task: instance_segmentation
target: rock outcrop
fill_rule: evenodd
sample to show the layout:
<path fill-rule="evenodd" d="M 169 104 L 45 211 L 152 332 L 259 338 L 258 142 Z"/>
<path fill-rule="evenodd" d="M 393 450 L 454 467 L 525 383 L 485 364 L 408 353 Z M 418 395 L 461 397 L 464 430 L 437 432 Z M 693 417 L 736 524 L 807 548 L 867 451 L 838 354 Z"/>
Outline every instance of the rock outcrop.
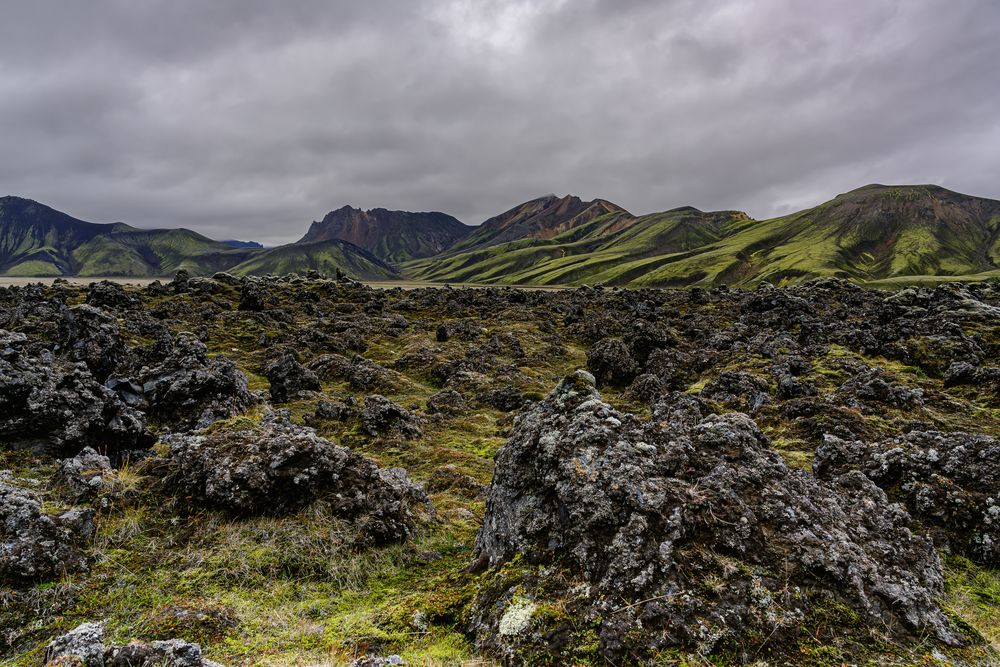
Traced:
<path fill-rule="evenodd" d="M 127 365 L 129 361 L 129 349 L 122 339 L 117 320 L 101 309 L 87 304 L 71 307 L 66 313 L 63 325 L 65 332 L 65 345 L 74 360 L 84 362 L 98 381 L 103 382 L 119 369 Z"/>
<path fill-rule="evenodd" d="M 734 413 L 673 422 L 649 422 L 618 412 L 602 401 L 590 374 L 579 371 L 567 378 L 542 402 L 518 417 L 512 436 L 498 453 L 483 526 L 476 540 L 476 568 L 496 573 L 474 603 L 471 628 L 481 648 L 510 662 L 569 659 L 563 651 L 575 643 L 589 643 L 597 655 L 610 663 L 633 661 L 670 648 L 685 648 L 705 655 L 720 651 L 747 659 L 765 643 L 776 650 L 812 626 L 814 613 L 828 604 L 841 604 L 862 619 L 901 635 L 927 634 L 952 643 L 956 635 L 934 600 L 944 592 L 941 565 L 930 541 L 911 532 L 909 515 L 887 501 L 885 493 L 857 471 L 823 483 L 805 472 L 789 468 L 746 414 Z"/>
<path fill-rule="evenodd" d="M 110 459 L 87 446 L 79 454 L 74 457 L 61 460 L 54 476 L 55 485 L 62 490 L 72 502 L 77 503 L 92 501 L 100 492 L 104 486 L 106 478 L 112 471 Z"/>
<path fill-rule="evenodd" d="M 239 515 L 288 513 L 321 498 L 327 502 L 335 515 L 355 521 L 365 542 L 375 544 L 402 541 L 411 534 L 419 517 L 432 511 L 424 489 L 410 480 L 403 469 L 381 469 L 371 460 L 316 435 L 313 429 L 292 424 L 282 413 L 273 413 L 256 425 L 196 434 L 178 435 L 168 438 L 171 446 L 167 464 L 169 488 L 202 504 Z"/>
<path fill-rule="evenodd" d="M 58 515 L 51 515 L 43 511 L 41 502 L 37 495 L 26 489 L 11 484 L 8 478 L 0 478 L 0 585 L 20 585 L 50 580 L 66 573 L 71 573 L 86 569 L 87 560 L 82 548 L 92 535 L 94 510 L 90 509 L 73 509 Z"/>
<path fill-rule="evenodd" d="M 147 642 L 135 641 L 122 645 L 105 645 L 106 628 L 104 622 L 87 622 L 52 640 L 47 647 L 45 656 L 47 667 L 223 667 L 218 663 L 204 658 L 199 644 L 176 639 Z"/>
<path fill-rule="evenodd" d="M 422 434 L 419 425 L 419 419 L 413 414 L 404 408 L 378 394 L 365 397 L 364 406 L 360 414 L 362 428 L 364 432 L 372 436 L 394 434 L 406 438 L 418 437 Z"/>
<path fill-rule="evenodd" d="M 225 355 L 209 356 L 207 347 L 192 334 L 182 333 L 174 340 L 169 355 L 159 364 L 141 369 L 139 375 L 150 418 L 175 428 L 188 429 L 201 428 L 217 420 L 240 414 L 259 402 L 259 398 L 249 390 L 246 376 Z"/>
<path fill-rule="evenodd" d="M 974 560 L 993 567 L 1000 566 L 1000 441 L 990 436 L 955 433 L 914 431 L 886 441 L 868 444 L 827 435 L 815 454 L 813 468 L 818 476 L 828 480 L 851 471 L 859 471 L 888 493 L 891 499 L 903 503 L 911 514 L 927 526 L 943 548 L 962 553 Z"/>
<path fill-rule="evenodd" d="M 89 445 L 105 452 L 148 447 L 154 440 L 147 430 L 144 414 L 124 404 L 114 392 L 97 382 L 85 363 L 56 358 L 48 349 L 36 355 L 29 352 L 28 337 L 19 333 L 0 331 L 0 439 L 7 448 L 28 448 L 37 451 L 71 456 Z"/>
<path fill-rule="evenodd" d="M 320 380 L 315 373 L 298 362 L 293 353 L 285 352 L 266 366 L 264 373 L 268 380 L 270 385 L 271 400 L 277 403 L 284 403 L 297 398 L 304 392 L 321 390 Z"/>

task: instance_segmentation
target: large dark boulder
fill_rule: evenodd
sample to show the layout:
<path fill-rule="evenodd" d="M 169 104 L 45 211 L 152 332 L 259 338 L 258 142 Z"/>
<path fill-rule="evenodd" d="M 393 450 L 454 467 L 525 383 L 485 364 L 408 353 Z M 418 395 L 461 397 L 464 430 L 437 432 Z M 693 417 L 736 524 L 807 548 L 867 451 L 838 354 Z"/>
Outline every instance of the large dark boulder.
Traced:
<path fill-rule="evenodd" d="M 82 548 L 92 535 L 94 510 L 90 509 L 74 509 L 55 516 L 43 511 L 41 501 L 35 493 L 0 478 L 0 586 L 20 585 L 50 580 L 66 574 L 85 569 L 88 563 Z"/>
<path fill-rule="evenodd" d="M 147 431 L 145 416 L 140 412 L 124 404 L 114 392 L 96 381 L 85 363 L 56 358 L 50 351 L 42 350 L 37 356 L 29 352 L 28 338 L 23 334 L 0 331 L 0 439 L 6 447 L 31 449 L 40 452 L 72 456 L 87 446 L 106 452 L 145 448 L 153 444 L 155 438 Z"/>
<path fill-rule="evenodd" d="M 242 280 L 240 299 L 238 309 L 242 311 L 255 312 L 260 312 L 266 310 L 266 293 L 263 283 L 260 279 L 252 277 L 247 277 Z"/>
<path fill-rule="evenodd" d="M 635 377 L 638 371 L 638 366 L 627 344 L 618 338 L 605 338 L 598 341 L 587 353 L 587 368 L 594 376 L 599 386 L 607 385 L 621 387 L 628 385 Z"/>
<path fill-rule="evenodd" d="M 249 390 L 246 376 L 238 370 L 232 360 L 223 355 L 209 356 L 207 347 L 191 333 L 181 333 L 174 339 L 170 353 L 161 363 L 141 369 L 139 376 L 145 399 L 149 403 L 148 413 L 155 421 L 177 428 L 187 429 L 204 427 L 216 420 L 230 417 L 243 412 L 261 400 Z"/>
<path fill-rule="evenodd" d="M 903 503 L 908 511 L 928 527 L 942 547 L 959 552 L 978 562 L 995 567 L 1000 565 L 1000 441 L 991 436 L 962 433 L 945 433 L 934 431 L 913 431 L 889 440 L 868 444 L 827 435 L 815 454 L 813 468 L 818 477 L 828 479 L 852 471 L 860 471 L 889 494 L 892 499 Z"/>
<path fill-rule="evenodd" d="M 326 501 L 337 516 L 355 520 L 359 526 L 363 541 L 374 544 L 401 541 L 411 534 L 419 514 L 429 510 L 429 502 L 422 488 L 410 481 L 403 469 L 383 469 L 367 458 L 318 436 L 313 429 L 292 424 L 282 413 L 273 413 L 258 424 L 195 434 L 171 436 L 165 476 L 170 489 L 203 505 L 223 510 L 235 515 L 282 514 L 301 508 L 319 499 Z"/>
<path fill-rule="evenodd" d="M 471 628 L 479 647 L 511 663 L 564 661 L 584 650 L 592 660 L 618 664 L 647 659 L 661 650 L 678 649 L 728 656 L 738 662 L 765 659 L 769 653 L 793 650 L 799 638 L 863 637 L 870 623 L 902 637 L 929 636 L 947 642 L 956 641 L 954 631 L 934 600 L 943 593 L 942 567 L 930 541 L 911 532 L 909 517 L 866 477 L 854 471 L 825 484 L 804 471 L 790 469 L 747 415 L 736 413 L 698 418 L 699 405 L 676 400 L 660 409 L 691 415 L 676 421 L 646 421 L 617 411 L 602 401 L 589 374 L 580 371 L 564 379 L 546 399 L 518 417 L 512 436 L 498 453 L 482 528 L 476 539 L 474 569 L 490 571 L 472 607 Z M 840 605 L 855 618 L 854 624 L 815 620 L 831 605 Z"/>
<path fill-rule="evenodd" d="M 140 306 L 139 300 L 133 295 L 126 291 L 122 285 L 106 280 L 89 284 L 86 297 L 86 304 L 99 308 L 111 310 L 133 310 Z"/>
<path fill-rule="evenodd" d="M 299 363 L 292 352 L 285 352 L 266 366 L 264 372 L 270 384 L 270 392 L 272 401 L 279 403 L 284 403 L 299 397 L 302 392 L 321 390 L 321 384 L 316 373 Z"/>
<path fill-rule="evenodd" d="M 392 434 L 407 438 L 417 438 L 422 434 L 419 418 L 415 415 L 401 406 L 380 395 L 375 394 L 365 398 L 364 407 L 360 414 L 362 430 L 369 435 L 374 436 Z"/>
<path fill-rule="evenodd" d="M 84 362 L 98 381 L 103 382 L 119 369 L 125 367 L 129 361 L 129 349 L 122 339 L 117 319 L 100 308 L 84 304 L 67 309 L 64 317 L 63 326 L 65 333 L 65 346 L 73 360 Z"/>

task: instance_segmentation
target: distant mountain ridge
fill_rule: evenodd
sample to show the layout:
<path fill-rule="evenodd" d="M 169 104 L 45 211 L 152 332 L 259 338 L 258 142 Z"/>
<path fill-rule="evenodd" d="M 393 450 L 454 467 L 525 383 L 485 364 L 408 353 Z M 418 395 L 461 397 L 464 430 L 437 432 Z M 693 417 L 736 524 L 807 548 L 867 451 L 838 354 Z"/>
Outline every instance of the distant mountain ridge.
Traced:
<path fill-rule="evenodd" d="M 689 206 L 638 216 L 607 200 L 551 195 L 529 200 L 472 228 L 445 214 L 342 207 L 313 223 L 301 241 L 273 248 L 251 247 L 249 242 L 218 242 L 186 229 L 141 230 L 123 223 L 98 224 L 80 220 L 30 200 L 10 196 L 0 199 L 0 275 L 167 276 L 182 268 L 198 276 L 224 270 L 237 274 L 282 273 L 315 269 L 331 275 L 338 269 L 357 279 L 524 285 L 606 284 L 635 286 L 748 285 L 765 280 L 777 283 L 832 276 L 879 282 L 911 282 L 932 277 L 1000 277 L 1000 201 L 960 194 L 934 185 L 874 185 L 854 189 L 816 207 L 766 220 L 755 220 L 741 211 L 704 212 Z"/>
<path fill-rule="evenodd" d="M 225 245 L 236 248 L 254 248 L 261 249 L 264 247 L 261 243 L 254 241 L 247 241 L 232 239 L 220 241 Z"/>
<path fill-rule="evenodd" d="M 473 230 L 450 215 L 437 212 L 420 212 L 392 211 L 382 208 L 377 208 L 366 211 L 348 205 L 327 214 L 322 221 L 314 222 L 299 243 L 307 243 L 337 239 L 347 241 L 367 250 L 379 258 L 389 262 L 399 262 L 432 256 L 447 250 L 457 241 L 468 235 Z"/>
<path fill-rule="evenodd" d="M 107 275 L 134 276 L 167 275 L 183 268 L 193 272 L 206 273 L 237 264 L 245 258 L 245 253 L 186 229 L 141 230 L 122 223 L 92 223 L 80 220 L 34 201 L 17 197 L 0 197 L 0 274 L 25 276 L 44 275 Z"/>
<path fill-rule="evenodd" d="M 937 186 L 887 186 L 874 184 L 850 191 L 816 207 L 785 216 L 758 221 L 739 211 L 704 212 L 688 207 L 635 217 L 617 206 L 583 224 L 569 224 L 556 218 L 548 227 L 569 230 L 552 236 L 524 234 L 514 240 L 491 244 L 473 244 L 478 232 L 442 256 L 408 263 L 402 267 L 406 277 L 430 281 L 511 284 L 561 284 L 598 283 L 635 286 L 744 285 L 766 280 L 777 283 L 831 275 L 868 281 L 899 280 L 921 276 L 1000 276 L 1000 201 L 959 194 Z"/>
<path fill-rule="evenodd" d="M 254 247 L 243 242 L 237 248 L 226 242 L 215 241 L 188 229 L 138 229 L 122 223 L 92 223 L 77 219 L 32 200 L 9 196 L 0 198 L 0 274 L 12 276 L 60 276 L 64 275 L 126 277 L 164 277 L 183 269 L 195 275 L 208 275 L 220 271 L 228 271 L 238 275 L 293 271 L 295 266 L 324 269 L 332 275 L 338 267 L 354 278 L 365 280 L 385 280 L 399 278 L 397 270 L 364 250 L 346 242 L 307 244 L 289 251 L 286 246 L 268 250 L 258 244 Z"/>
<path fill-rule="evenodd" d="M 549 195 L 530 200 L 486 221 L 463 240 L 457 243 L 450 249 L 450 253 L 482 248 L 527 238 L 548 239 L 609 214 L 632 216 L 624 208 L 602 199 L 585 202 L 578 197 L 569 195 L 560 198 L 555 195 Z"/>

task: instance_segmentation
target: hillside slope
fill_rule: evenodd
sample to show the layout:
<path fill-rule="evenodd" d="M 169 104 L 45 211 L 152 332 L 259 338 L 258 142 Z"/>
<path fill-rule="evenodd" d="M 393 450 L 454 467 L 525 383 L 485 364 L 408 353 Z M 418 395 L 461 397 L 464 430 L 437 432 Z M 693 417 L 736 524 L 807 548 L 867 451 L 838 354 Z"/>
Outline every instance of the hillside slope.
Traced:
<path fill-rule="evenodd" d="M 732 226 L 748 219 L 744 213 L 731 211 L 706 213 L 689 206 L 665 212 L 635 218 L 624 212 L 610 212 L 549 239 L 531 238 L 405 265 L 404 272 L 407 276 L 426 280 L 448 282 L 492 282 L 508 284 L 535 284 L 548 285 L 593 282 L 595 276 L 613 272 L 616 276 L 600 280 L 620 284 L 632 279 L 630 271 L 618 269 L 628 263 L 679 253 L 683 254 L 711 243 L 723 237 Z"/>
<path fill-rule="evenodd" d="M 316 270 L 325 275 L 335 275 L 338 269 L 355 280 L 393 280 L 401 277 L 397 270 L 371 253 L 348 242 L 337 239 L 312 242 L 299 242 L 269 249 L 256 253 L 241 263 L 228 269 L 234 275 L 252 275 L 281 274 Z"/>
<path fill-rule="evenodd" d="M 15 197 L 0 198 L 0 275 L 17 276 L 67 276 L 169 277 L 182 268 L 194 275 L 208 275 L 220 271 L 230 271 L 241 274 L 285 273 L 313 269 L 332 275 L 339 269 L 352 278 L 367 280 L 386 280 L 400 277 L 395 269 L 370 253 L 345 241 L 327 241 L 292 244 L 268 250 L 246 244 L 236 248 L 229 242 L 215 241 L 188 229 L 138 229 L 122 223 L 98 224 L 77 219 L 34 201 Z"/>
<path fill-rule="evenodd" d="M 879 280 L 923 276 L 970 276 L 1000 270 L 1000 202 L 956 193 L 936 186 L 894 186 L 870 185 L 841 195 L 817 207 L 773 219 L 756 221 L 739 212 L 704 213 L 689 207 L 633 218 L 624 213 L 610 213 L 549 239 L 528 239 L 406 264 L 403 271 L 408 277 L 437 281 L 518 284 L 559 284 L 600 283 L 641 286 L 750 284 L 764 280 L 778 282 L 833 275 L 865 280 Z"/>
<path fill-rule="evenodd" d="M 72 255 L 75 249 L 99 235 L 112 233 L 116 228 L 131 229 L 124 225 L 89 223 L 72 217 L 31 200 L 18 197 L 9 196 L 0 198 L 0 274 L 13 275 L 59 275 L 76 273 Z"/>
<path fill-rule="evenodd" d="M 245 260 L 254 250 L 234 248 L 187 229 L 141 230 L 122 223 L 101 224 L 82 221 L 34 201 L 17 197 L 0 198 L 0 274 L 23 276 L 56 276 L 61 275 L 141 277 L 170 275 L 182 267 L 198 275 L 225 269 Z"/>
<path fill-rule="evenodd" d="M 248 248 L 235 248 L 213 240 L 187 229 L 170 229 L 148 230 L 129 229 L 95 237 L 72 252 L 76 276 L 168 276 L 183 268 L 194 275 L 206 275 L 219 271 L 224 271 L 260 251 Z"/>
<path fill-rule="evenodd" d="M 470 233 L 472 229 L 450 215 L 436 212 L 426 212 L 416 213 L 378 208 L 366 211 L 346 206 L 329 213 L 320 221 L 312 224 L 300 243 L 308 243 L 338 239 L 346 241 L 369 251 L 377 257 L 388 262 L 400 262 L 439 254 Z"/>
<path fill-rule="evenodd" d="M 528 201 L 486 221 L 448 251 L 449 255 L 527 239 L 547 240 L 608 215 L 632 219 L 631 215 L 624 208 L 602 199 L 585 202 L 578 197 L 570 195 L 560 198 L 553 195 L 542 197 Z"/>
<path fill-rule="evenodd" d="M 766 280 L 777 282 L 820 276 L 842 276 L 866 281 L 921 276 L 968 276 L 1000 269 L 1000 202 L 956 193 L 937 186 L 893 186 L 871 185 L 845 193 L 821 205 L 786 216 L 760 221 L 749 221 L 734 228 L 730 234 L 689 257 L 673 257 L 633 281 L 636 285 L 659 285 L 687 276 L 702 275 L 700 282 L 718 284 L 743 284 Z"/>

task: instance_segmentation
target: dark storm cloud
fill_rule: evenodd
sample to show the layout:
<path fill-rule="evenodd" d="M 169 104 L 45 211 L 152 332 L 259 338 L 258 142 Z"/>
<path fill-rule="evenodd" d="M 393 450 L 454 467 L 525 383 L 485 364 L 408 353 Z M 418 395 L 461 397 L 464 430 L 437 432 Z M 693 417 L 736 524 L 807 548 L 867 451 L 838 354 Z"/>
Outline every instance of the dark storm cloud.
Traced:
<path fill-rule="evenodd" d="M 273 243 L 300 237 L 308 222 L 343 204 L 446 211 L 473 225 L 525 199 L 549 192 L 606 197 L 638 213 L 690 204 L 703 208 L 742 208 L 759 217 L 805 207 L 867 182 L 933 182 L 973 194 L 1000 197 L 1000 87 L 995 85 L 1000 5 L 992 0 L 947 3 L 942 0 L 675 2 L 634 0 L 436 1 L 97 0 L 86 2 L 0 1 L 0 138 L 0 192 L 32 197 L 88 220 L 126 220 L 140 226 L 190 226 L 213 236 L 253 238 Z"/>

